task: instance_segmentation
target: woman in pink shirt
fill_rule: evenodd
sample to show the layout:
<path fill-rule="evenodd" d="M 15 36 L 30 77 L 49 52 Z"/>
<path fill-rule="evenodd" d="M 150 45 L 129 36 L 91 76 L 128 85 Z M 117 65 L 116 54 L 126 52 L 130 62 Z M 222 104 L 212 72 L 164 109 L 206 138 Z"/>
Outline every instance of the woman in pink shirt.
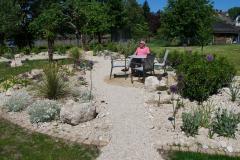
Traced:
<path fill-rule="evenodd" d="M 138 56 L 141 56 L 146 57 L 149 53 L 150 55 L 150 50 L 148 46 L 147 48 L 145 41 L 140 41 L 139 46 L 136 50 L 134 54 Z M 137 63 L 138 63 L 140 64 L 142 60 L 143 59 L 130 58 L 129 62 L 127 66 L 128 67 L 121 70 L 124 71 L 128 71 L 130 66 L 131 66 L 131 62 L 132 64 Z"/>
<path fill-rule="evenodd" d="M 148 46 L 147 48 L 145 41 L 141 41 L 138 48 L 136 49 L 135 54 L 141 56 L 148 56 L 146 55 L 150 54 L 150 50 Z"/>

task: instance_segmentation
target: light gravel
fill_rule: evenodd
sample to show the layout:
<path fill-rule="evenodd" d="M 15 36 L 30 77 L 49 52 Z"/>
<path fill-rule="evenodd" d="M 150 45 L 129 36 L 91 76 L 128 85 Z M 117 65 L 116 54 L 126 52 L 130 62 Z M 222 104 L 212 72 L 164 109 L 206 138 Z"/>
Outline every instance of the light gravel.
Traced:
<path fill-rule="evenodd" d="M 94 91 L 99 97 L 103 97 L 103 100 L 107 103 L 108 115 L 113 127 L 111 131 L 110 130 L 111 138 L 110 143 L 106 147 L 102 148 L 102 152 L 98 160 L 161 160 L 161 158 L 157 151 L 154 147 L 154 142 L 152 130 L 153 126 L 150 115 L 147 109 L 144 105 L 144 88 L 128 87 L 124 87 L 113 85 L 107 84 L 104 80 L 108 75 L 110 71 L 110 60 L 107 60 L 102 57 L 89 57 L 96 62 L 93 73 Z M 128 78 L 126 81 L 130 81 Z M 122 80 L 124 81 L 124 77 Z"/>

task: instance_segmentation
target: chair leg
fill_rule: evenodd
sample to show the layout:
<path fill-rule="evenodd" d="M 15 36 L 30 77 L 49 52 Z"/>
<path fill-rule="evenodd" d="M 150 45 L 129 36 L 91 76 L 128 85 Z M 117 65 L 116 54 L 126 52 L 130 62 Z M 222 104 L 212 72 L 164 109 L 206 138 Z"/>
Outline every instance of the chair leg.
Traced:
<path fill-rule="evenodd" d="M 145 82 L 145 78 L 146 74 L 143 70 L 143 84 Z"/>
<path fill-rule="evenodd" d="M 133 70 L 131 68 L 131 82 L 133 85 Z"/>
<path fill-rule="evenodd" d="M 110 76 L 110 80 L 112 76 L 113 67 L 111 67 Z"/>

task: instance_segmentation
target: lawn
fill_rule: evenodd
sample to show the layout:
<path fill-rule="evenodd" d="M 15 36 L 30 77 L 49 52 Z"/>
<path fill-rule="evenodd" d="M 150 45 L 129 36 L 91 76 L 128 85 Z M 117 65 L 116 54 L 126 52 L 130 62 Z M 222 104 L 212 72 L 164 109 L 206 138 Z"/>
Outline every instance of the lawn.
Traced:
<path fill-rule="evenodd" d="M 238 72 L 237 73 L 239 76 L 240 74 L 240 45 L 236 45 L 236 44 L 234 45 L 212 45 L 204 47 L 204 48 L 203 52 L 207 54 L 214 54 L 226 57 L 235 67 Z M 166 48 L 170 50 L 171 51 L 176 50 L 180 51 L 184 51 L 186 49 L 190 49 L 193 51 L 197 51 L 201 53 L 201 47 L 199 46 L 192 46 L 187 48 L 181 47 L 164 47 L 157 41 L 153 40 L 149 45 L 152 51 L 158 54 L 163 52 Z"/>
<path fill-rule="evenodd" d="M 172 152 L 168 154 L 168 156 L 169 160 L 239 160 L 240 158 L 240 157 L 232 157 L 217 155 L 211 155 L 199 153 L 189 152 L 185 152 L 175 151 L 177 152 Z"/>
<path fill-rule="evenodd" d="M 5 120 L 0 119 L 0 160 L 8 160 L 12 159 L 17 160 L 17 159 L 28 160 L 94 160 L 98 156 L 99 152 L 96 147 L 84 146 L 68 143 L 58 139 L 54 139 L 48 136 L 38 133 L 32 133 L 13 124 Z"/>

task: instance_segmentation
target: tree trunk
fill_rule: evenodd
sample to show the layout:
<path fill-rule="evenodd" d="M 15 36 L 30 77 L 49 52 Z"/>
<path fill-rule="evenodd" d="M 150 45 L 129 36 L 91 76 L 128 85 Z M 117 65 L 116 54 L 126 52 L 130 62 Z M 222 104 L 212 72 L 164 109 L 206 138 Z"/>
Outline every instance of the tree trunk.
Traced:
<path fill-rule="evenodd" d="M 97 34 L 98 38 L 98 42 L 100 45 L 102 40 L 101 37 L 101 33 L 99 32 Z"/>
<path fill-rule="evenodd" d="M 78 47 L 80 47 L 80 33 L 77 29 L 75 33 L 76 34 L 77 44 Z"/>
<path fill-rule="evenodd" d="M 0 32 L 0 46 L 4 46 L 4 36 L 5 36 L 3 32 Z"/>
<path fill-rule="evenodd" d="M 48 41 L 48 51 L 49 61 L 52 61 L 53 59 L 53 51 L 54 43 L 54 39 L 49 38 Z"/>

